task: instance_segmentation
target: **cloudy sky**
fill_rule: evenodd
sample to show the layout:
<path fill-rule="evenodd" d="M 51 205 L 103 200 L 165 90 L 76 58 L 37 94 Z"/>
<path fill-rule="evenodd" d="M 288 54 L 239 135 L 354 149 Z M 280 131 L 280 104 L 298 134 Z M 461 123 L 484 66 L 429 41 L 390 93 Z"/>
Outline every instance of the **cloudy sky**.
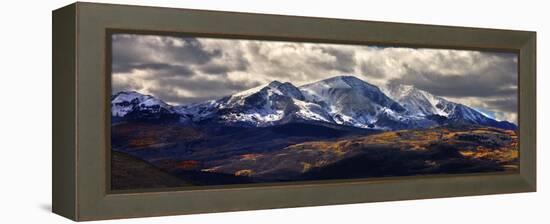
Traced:
<path fill-rule="evenodd" d="M 115 34 L 112 41 L 112 83 L 113 93 L 124 90 L 132 90 L 152 95 L 172 104 L 182 104 L 219 98 L 275 80 L 292 82 L 296 86 L 338 75 L 354 75 L 370 83 L 381 86 L 393 82 L 408 84 L 455 102 L 463 103 L 487 114 L 499 120 L 506 120 L 517 123 L 517 54 L 457 50 L 408 48 L 306 43 L 268 41 L 178 37 L 145 35 Z"/>

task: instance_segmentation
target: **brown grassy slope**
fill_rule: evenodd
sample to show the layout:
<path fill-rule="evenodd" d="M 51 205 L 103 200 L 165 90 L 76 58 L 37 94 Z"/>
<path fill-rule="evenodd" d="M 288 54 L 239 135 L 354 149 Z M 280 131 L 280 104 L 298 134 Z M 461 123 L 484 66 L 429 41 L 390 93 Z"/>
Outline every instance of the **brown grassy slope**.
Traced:
<path fill-rule="evenodd" d="M 422 130 L 413 130 L 393 131 L 367 136 L 356 137 L 335 141 L 311 141 L 289 146 L 281 150 L 260 154 L 245 154 L 226 161 L 221 165 L 206 169 L 204 171 L 230 173 L 236 175 L 244 175 L 252 177 L 272 179 L 288 179 L 299 178 L 306 173 L 314 171 L 320 174 L 328 167 L 332 172 L 331 177 L 344 176 L 354 171 L 353 177 L 392 176 L 440 173 L 455 173 L 486 172 L 518 169 L 517 133 L 510 131 L 487 127 L 474 127 L 446 128 L 442 127 Z"/>
<path fill-rule="evenodd" d="M 403 151 L 424 151 L 428 150 L 436 144 L 443 144 L 455 146 L 460 154 L 467 158 L 489 160 L 504 164 L 508 164 L 513 163 L 518 158 L 517 139 L 517 134 L 513 131 L 487 127 L 471 127 L 463 129 L 434 128 L 423 130 L 407 130 L 391 132 L 387 132 L 375 135 L 333 142 L 311 142 L 290 146 L 289 149 L 294 150 L 308 149 L 313 150 L 330 151 L 342 154 L 358 150 L 367 150 L 374 147 L 386 147 L 397 148 Z"/>

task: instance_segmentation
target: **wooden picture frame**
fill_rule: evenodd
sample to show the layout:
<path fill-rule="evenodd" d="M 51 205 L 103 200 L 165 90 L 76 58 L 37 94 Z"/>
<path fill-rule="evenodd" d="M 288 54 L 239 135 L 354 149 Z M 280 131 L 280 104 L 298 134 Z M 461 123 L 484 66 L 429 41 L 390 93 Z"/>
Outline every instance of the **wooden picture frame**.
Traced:
<path fill-rule="evenodd" d="M 53 212 L 73 220 L 90 220 L 215 212 L 386 201 L 525 192 L 536 192 L 536 32 L 364 21 L 195 10 L 85 3 L 79 2 L 53 11 Z M 520 171 L 511 173 L 488 173 L 465 175 L 416 176 L 393 178 L 377 178 L 366 180 L 337 180 L 271 184 L 260 184 L 187 189 L 156 189 L 152 191 L 114 192 L 109 189 L 110 90 L 108 42 L 109 34 L 115 31 L 149 34 L 188 34 L 252 39 L 305 41 L 327 43 L 371 44 L 393 46 L 458 49 L 485 50 L 500 52 L 516 52 L 519 56 L 519 89 Z"/>

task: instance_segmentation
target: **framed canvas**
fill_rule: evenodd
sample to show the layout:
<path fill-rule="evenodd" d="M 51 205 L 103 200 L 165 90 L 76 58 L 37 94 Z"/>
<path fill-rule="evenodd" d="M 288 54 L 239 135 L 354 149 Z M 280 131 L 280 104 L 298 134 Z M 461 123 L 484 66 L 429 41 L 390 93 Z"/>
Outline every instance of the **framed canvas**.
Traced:
<path fill-rule="evenodd" d="M 290 207 L 526 192 L 536 191 L 536 36 L 535 32 L 286 16 L 86 3 L 76 3 L 53 11 L 53 212 L 74 220 L 90 220 Z"/>

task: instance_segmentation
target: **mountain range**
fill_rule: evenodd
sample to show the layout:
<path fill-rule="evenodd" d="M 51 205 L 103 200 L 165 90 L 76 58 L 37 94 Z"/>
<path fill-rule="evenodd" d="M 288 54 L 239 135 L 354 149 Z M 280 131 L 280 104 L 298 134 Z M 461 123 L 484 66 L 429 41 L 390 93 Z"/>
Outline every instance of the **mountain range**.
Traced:
<path fill-rule="evenodd" d="M 297 86 L 289 82 L 273 81 L 264 85 L 217 99 L 182 105 L 172 105 L 152 96 L 132 91 L 119 92 L 111 96 L 112 121 L 111 128 L 111 189 L 126 189 L 259 183 L 318 180 L 484 172 L 517 171 L 519 162 L 517 125 L 506 121 L 497 121 L 468 106 L 453 102 L 412 86 L 395 84 L 379 87 L 352 76 L 337 76 L 308 84 Z"/>
<path fill-rule="evenodd" d="M 222 124 L 227 126 L 248 127 L 266 127 L 292 123 L 314 123 L 346 126 L 365 129 L 382 130 L 420 129 L 448 125 L 479 125 L 511 130 L 517 129 L 516 125 L 507 121 L 497 121 L 472 108 L 462 104 L 453 102 L 427 92 L 408 85 L 392 84 L 380 88 L 353 76 L 337 76 L 308 84 L 296 86 L 289 82 L 273 81 L 267 84 L 215 100 L 176 106 L 166 103 L 159 99 L 133 91 L 122 91 L 111 96 L 112 121 L 116 122 L 128 120 L 149 121 L 175 121 L 187 124 Z"/>

